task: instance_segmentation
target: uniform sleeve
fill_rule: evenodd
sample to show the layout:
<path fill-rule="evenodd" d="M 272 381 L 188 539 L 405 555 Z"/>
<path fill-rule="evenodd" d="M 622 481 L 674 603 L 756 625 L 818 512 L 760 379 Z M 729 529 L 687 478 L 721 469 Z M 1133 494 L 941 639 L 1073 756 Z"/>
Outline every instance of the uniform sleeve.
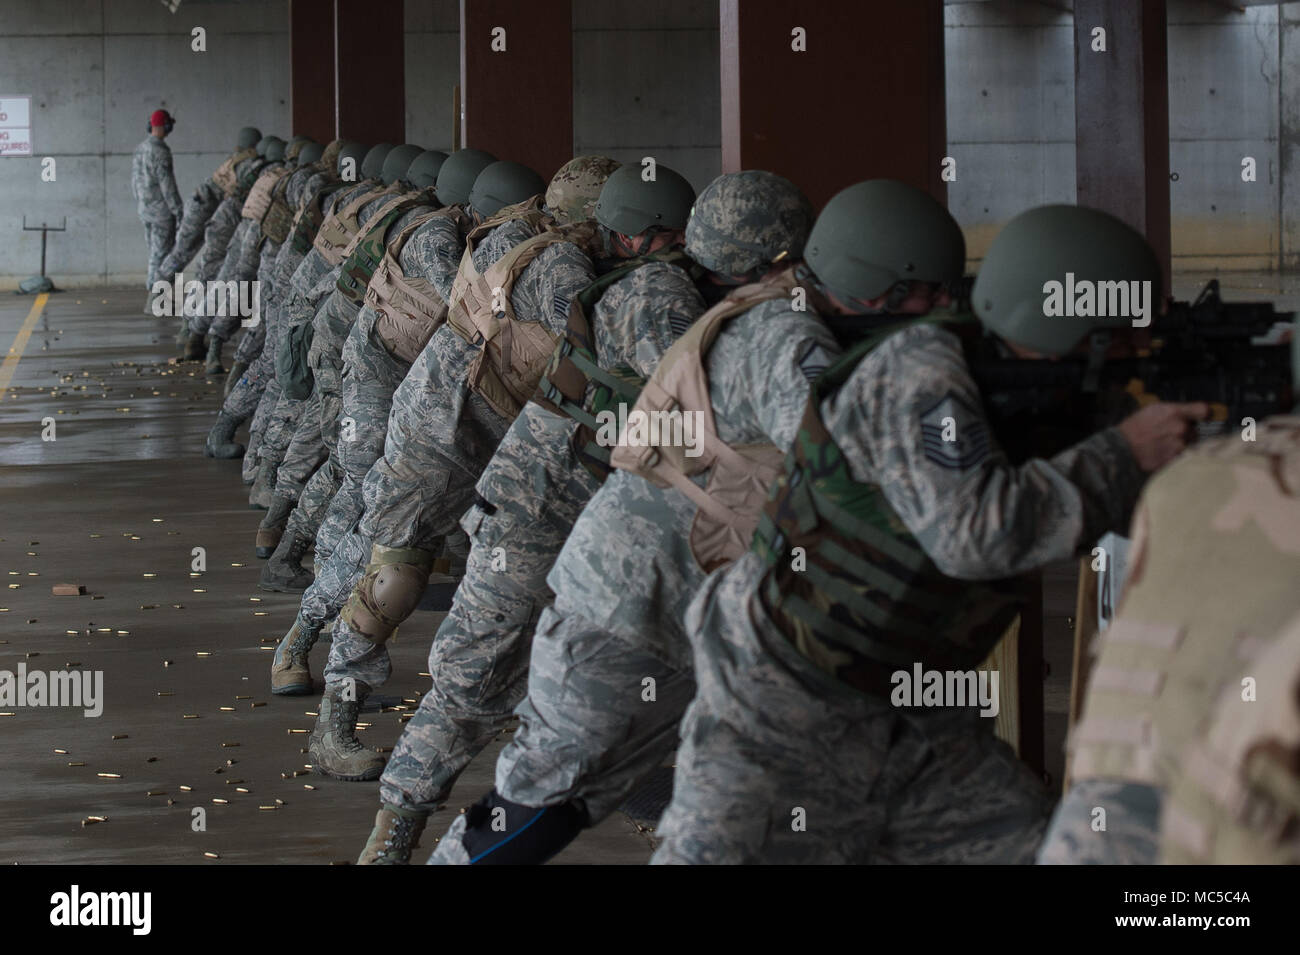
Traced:
<path fill-rule="evenodd" d="M 451 290 L 463 252 L 464 244 L 460 239 L 457 227 L 453 219 L 439 214 L 420 227 L 405 245 L 400 256 L 403 273 L 409 276 L 420 276 L 431 283 L 445 302 L 449 301 Z"/>
<path fill-rule="evenodd" d="M 160 154 L 156 164 L 156 177 L 165 202 L 178 222 L 183 218 L 184 209 L 174 176 L 172 158 L 170 150 L 160 150 Z"/>
<path fill-rule="evenodd" d="M 517 315 L 527 320 L 540 320 L 553 334 L 562 335 L 566 332 L 570 301 L 595 280 L 595 271 L 591 261 L 578 247 L 568 242 L 557 242 L 545 248 L 529 265 L 516 283 L 511 295 L 511 303 Z"/>
<path fill-rule="evenodd" d="M 597 306 L 599 314 L 594 324 L 596 329 L 598 360 L 605 367 L 625 363 L 643 378 L 649 378 L 668 349 L 706 309 L 705 302 L 685 271 L 670 266 L 657 263 L 640 267 L 607 291 Z"/>
<path fill-rule="evenodd" d="M 962 579 L 991 579 L 1014 575 L 1081 552 L 1107 530 L 1124 530 L 1144 479 L 1123 437 L 1113 428 L 1101 431 L 1049 460 L 1033 459 L 1013 468 L 995 440 L 956 336 L 931 326 L 919 326 L 893 336 L 859 364 L 848 384 L 823 404 L 823 419 L 841 447 L 856 479 L 879 483 L 886 498 L 943 574 Z"/>

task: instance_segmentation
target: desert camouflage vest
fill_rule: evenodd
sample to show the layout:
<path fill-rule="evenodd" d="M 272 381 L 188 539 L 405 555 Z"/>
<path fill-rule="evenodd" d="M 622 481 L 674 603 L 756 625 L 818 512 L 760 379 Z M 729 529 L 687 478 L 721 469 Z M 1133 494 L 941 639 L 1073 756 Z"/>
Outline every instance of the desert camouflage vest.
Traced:
<path fill-rule="evenodd" d="M 718 437 L 705 365 L 708 352 L 726 322 L 763 302 L 789 296 L 797 283 L 792 269 L 786 269 L 759 282 L 739 287 L 703 314 L 665 353 L 649 381 L 644 385 L 629 416 L 636 412 L 670 422 L 694 411 L 699 422 L 699 456 L 687 456 L 685 447 L 665 442 L 636 446 L 619 443 L 610 454 L 610 466 L 639 474 L 661 488 L 676 487 L 697 506 L 688 543 L 699 565 L 707 572 L 735 560 L 748 547 L 768 488 L 778 471 L 782 453 L 770 443 L 730 446 Z M 708 471 L 708 479 L 703 489 L 690 478 Z"/>
<path fill-rule="evenodd" d="M 291 169 L 286 165 L 281 165 L 264 171 L 258 178 L 250 190 L 241 210 L 241 217 L 252 220 L 260 224 L 271 206 L 273 188 L 291 173 Z"/>
<path fill-rule="evenodd" d="M 288 239 L 294 252 L 304 256 L 312 249 L 315 238 L 325 218 L 324 210 L 331 196 L 347 187 L 350 184 L 340 182 L 325 186 L 305 199 L 295 214 Z"/>
<path fill-rule="evenodd" d="M 337 209 L 323 221 L 316 234 L 313 244 L 331 268 L 342 263 L 345 251 L 359 230 L 358 213 L 363 206 L 375 200 L 390 198 L 401 191 L 402 187 L 397 181 L 381 190 L 371 188 L 363 189 L 342 207 Z"/>
<path fill-rule="evenodd" d="M 558 242 L 570 242 L 591 253 L 596 249 L 598 233 L 594 222 L 588 221 L 557 227 L 540 210 L 540 196 L 505 209 L 470 232 L 449 300 L 447 323 L 467 342 L 483 345 L 470 368 L 467 381 L 471 390 L 481 395 L 502 417 L 513 419 L 533 394 L 558 339 L 541 321 L 522 321 L 514 313 L 510 295 L 519 276 L 546 248 Z M 478 240 L 506 220 L 500 217 L 509 210 L 509 218 L 522 219 L 539 232 L 512 247 L 481 275 L 474 266 L 471 255 Z"/>
<path fill-rule="evenodd" d="M 1076 778 L 1105 777 L 1164 786 L 1196 729 L 1219 696 L 1300 610 L 1300 417 L 1278 417 L 1259 423 L 1254 442 L 1236 433 L 1206 441 L 1190 449 L 1148 484 L 1135 515 L 1128 576 L 1117 615 L 1098 641 L 1083 714 L 1071 735 L 1072 773 Z M 1222 766 L 1203 767 L 1192 762 L 1183 771 L 1211 786 Z M 1191 820 L 1186 828 L 1196 830 L 1200 820 Z"/>
<path fill-rule="evenodd" d="M 288 201 L 287 194 L 290 176 L 286 175 L 278 180 L 272 188 L 269 207 L 261 220 L 261 231 L 266 238 L 277 243 L 283 243 L 288 236 L 295 214 Z"/>
<path fill-rule="evenodd" d="M 688 269 L 693 263 L 679 247 L 632 259 L 602 275 L 571 302 L 565 335 L 553 352 L 533 400 L 552 412 L 572 418 L 580 424 L 570 440 L 576 456 L 593 475 L 603 481 L 610 472 L 610 451 L 596 442 L 599 421 L 596 416 L 602 412 L 616 412 L 620 405 L 633 408 L 646 381 L 633 369 L 622 364 L 606 370 L 597 364 L 594 337 L 589 319 L 608 288 L 642 266 L 654 262 L 673 264 Z"/>
<path fill-rule="evenodd" d="M 365 226 L 360 228 L 344 252 L 344 259 L 336 285 L 339 292 L 350 302 L 358 307 L 363 303 L 367 286 L 384 254 L 387 231 L 401 217 L 418 206 L 428 206 L 432 210 L 440 206 L 431 187 L 426 189 L 411 192 L 385 202 Z"/>
<path fill-rule="evenodd" d="M 848 380 L 860 361 L 891 335 L 918 322 L 969 323 L 969 318 L 943 312 L 877 328 L 856 343 L 814 383 L 794 444 L 772 488 L 753 538 L 753 549 L 768 566 L 759 586 L 759 599 L 795 649 L 816 667 L 865 694 L 888 696 L 893 672 L 921 663 L 929 669 L 971 670 L 982 662 L 1022 607 L 1014 579 L 977 582 L 953 580 L 939 571 L 876 485 L 855 480 L 845 456 L 819 418 L 822 402 Z"/>
<path fill-rule="evenodd" d="M 1209 724 L 1184 753 L 1161 810 L 1160 862 L 1167 864 L 1300 864 L 1300 771 L 1295 754 L 1300 753 L 1300 617 L 1295 616 L 1264 654 L 1248 664 L 1239 673 L 1256 679 L 1257 698 L 1245 702 L 1241 684 L 1234 680 L 1227 685 Z"/>
<path fill-rule="evenodd" d="M 257 155 L 256 150 L 252 148 L 247 148 L 236 152 L 223 161 L 212 175 L 212 179 L 227 197 L 232 196 L 236 190 L 237 181 L 236 166 L 240 163 Z"/>
<path fill-rule="evenodd" d="M 462 228 L 468 217 L 459 204 L 429 212 L 408 223 L 388 246 L 366 289 L 365 301 L 377 314 L 374 329 L 385 348 L 394 356 L 407 363 L 413 363 L 434 333 L 446 319 L 447 305 L 431 282 L 421 276 L 406 276 L 400 264 L 400 255 L 406 243 L 415 230 L 437 216 L 453 218 Z"/>

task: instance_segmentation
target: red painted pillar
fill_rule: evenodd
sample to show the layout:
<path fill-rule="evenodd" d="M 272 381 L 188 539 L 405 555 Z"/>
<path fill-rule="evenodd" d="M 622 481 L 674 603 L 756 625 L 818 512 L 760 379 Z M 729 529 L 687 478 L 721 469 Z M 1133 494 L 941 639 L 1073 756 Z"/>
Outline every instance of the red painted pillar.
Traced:
<path fill-rule="evenodd" d="M 404 25 L 403 0 L 334 0 L 335 135 L 368 143 L 387 141 L 399 145 L 405 140 Z"/>
<path fill-rule="evenodd" d="M 1170 191 L 1166 0 L 1074 0 L 1075 57 L 1076 202 L 1114 214 L 1144 234 L 1163 263 L 1166 294 L 1170 287 Z M 1104 39 L 1105 49 L 1094 49 Z"/>
<path fill-rule="evenodd" d="M 524 163 L 547 179 L 573 155 L 572 58 L 571 0 L 461 0 L 461 70 L 462 146 L 488 150 L 500 158 Z"/>
<path fill-rule="evenodd" d="M 291 110 L 291 135 L 306 134 L 324 145 L 334 138 L 335 120 L 334 25 L 332 5 L 315 0 L 290 0 Z"/>
<path fill-rule="evenodd" d="M 846 185 L 869 178 L 893 178 L 924 188 L 946 203 L 946 187 L 941 177 L 946 140 L 943 10 L 941 0 L 820 0 L 816 3 L 792 4 L 785 0 L 720 0 L 720 33 L 723 172 L 759 167 L 783 175 L 804 189 L 817 208 Z"/>

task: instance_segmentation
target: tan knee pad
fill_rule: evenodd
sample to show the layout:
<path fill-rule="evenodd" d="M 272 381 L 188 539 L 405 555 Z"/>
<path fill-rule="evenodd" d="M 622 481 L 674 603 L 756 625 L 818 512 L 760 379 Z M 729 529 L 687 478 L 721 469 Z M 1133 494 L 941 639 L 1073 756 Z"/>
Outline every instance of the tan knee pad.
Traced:
<path fill-rule="evenodd" d="M 382 644 L 390 639 L 397 626 L 413 612 L 425 591 L 433 562 L 433 555 L 426 550 L 411 548 L 389 548 L 377 544 L 372 546 L 371 561 L 340 615 L 354 632 L 377 644 Z"/>

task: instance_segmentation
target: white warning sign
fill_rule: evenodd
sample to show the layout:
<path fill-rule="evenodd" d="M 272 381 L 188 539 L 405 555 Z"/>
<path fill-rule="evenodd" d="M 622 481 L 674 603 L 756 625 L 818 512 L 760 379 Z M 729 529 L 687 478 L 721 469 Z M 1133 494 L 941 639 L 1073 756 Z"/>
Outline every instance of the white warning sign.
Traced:
<path fill-rule="evenodd" d="M 0 157 L 29 157 L 33 155 L 31 128 L 31 97 L 0 95 Z"/>

